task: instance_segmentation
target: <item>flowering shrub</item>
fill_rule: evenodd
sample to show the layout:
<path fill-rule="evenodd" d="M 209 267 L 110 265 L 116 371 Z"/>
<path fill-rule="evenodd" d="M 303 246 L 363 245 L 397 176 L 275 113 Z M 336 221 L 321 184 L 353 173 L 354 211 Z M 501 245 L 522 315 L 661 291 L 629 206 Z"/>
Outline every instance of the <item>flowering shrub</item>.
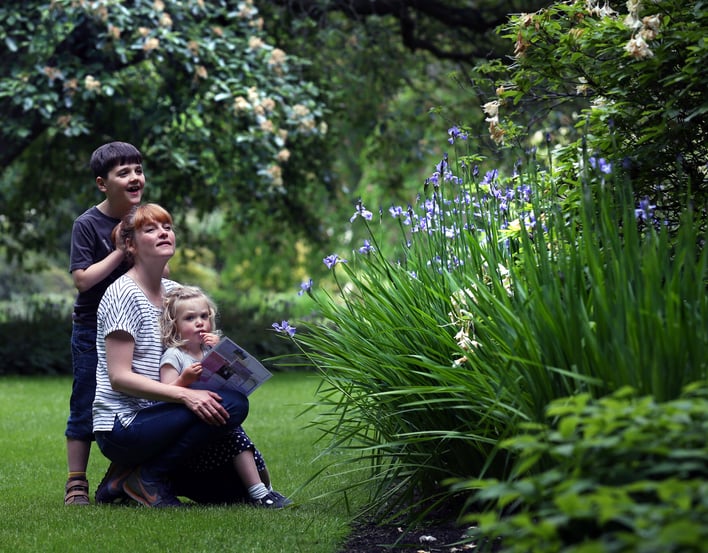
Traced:
<path fill-rule="evenodd" d="M 556 162 L 573 165 L 583 141 L 590 152 L 613 150 L 624 171 L 631 176 L 637 199 L 645 197 L 675 224 L 687 202 L 694 202 L 697 220 L 706 221 L 708 201 L 706 122 L 705 114 L 708 104 L 703 88 L 707 78 L 705 31 L 708 21 L 708 12 L 702 2 L 678 0 L 630 0 L 623 2 L 600 0 L 573 0 L 568 2 L 556 2 L 537 12 L 514 15 L 500 32 L 514 45 L 514 58 L 511 63 L 493 62 L 479 69 L 494 80 L 495 95 L 485 105 L 490 135 L 499 143 L 511 145 L 528 137 L 524 126 L 528 113 L 532 113 L 534 127 L 547 111 L 552 116 L 565 106 L 560 117 L 550 118 L 546 131 L 564 140 L 566 149 Z"/>
<path fill-rule="evenodd" d="M 584 392 L 596 398 L 628 385 L 661 401 L 676 397 L 686 383 L 706 377 L 708 344 L 707 253 L 698 249 L 699 233 L 687 209 L 678 238 L 672 242 L 662 221 L 655 218 L 650 204 L 633 205 L 629 183 L 616 177 L 612 163 L 598 156 L 577 160 L 579 188 L 572 188 L 532 156 L 508 177 L 495 170 L 482 173 L 461 151 L 455 162 L 445 156 L 427 181 L 424 192 L 410 205 L 379 209 L 377 226 L 372 212 L 359 202 L 351 222 L 368 228 L 368 240 L 344 259 L 333 253 L 322 260 L 332 272 L 338 294 L 320 292 L 309 279 L 299 292 L 315 300 L 321 321 L 301 321 L 296 332 L 287 320 L 273 326 L 294 341 L 325 379 L 318 399 L 327 412 L 318 422 L 334 448 L 352 448 L 371 460 L 372 475 L 362 479 L 377 482 L 375 504 L 395 508 L 421 493 L 424 500 L 449 497 L 446 479 L 485 475 L 504 478 L 513 465 L 514 452 L 498 449 L 500 441 L 515 434 L 520 422 L 544 421 L 546 405 L 554 399 Z M 387 235 L 398 227 L 399 247 L 389 252 Z M 467 142 L 458 136 L 452 143 L 461 150 Z"/>
<path fill-rule="evenodd" d="M 312 174 L 321 174 L 318 152 L 327 133 L 323 92 L 306 76 L 309 62 L 276 46 L 254 1 L 205 0 L 120 2 L 115 0 L 0 2 L 0 19 L 4 22 L 0 39 L 6 61 L 0 69 L 0 103 L 4 117 L 0 135 L 3 176 L 0 209 L 0 243 L 19 258 L 25 248 L 53 251 L 52 243 L 73 221 L 56 205 L 66 199 L 72 205 L 87 205 L 95 200 L 95 188 L 64 185 L 87 177 L 84 160 L 103 141 L 117 136 L 135 143 L 149 168 L 150 199 L 166 206 L 178 216 L 216 212 L 228 221 L 228 242 L 241 230 L 261 226 L 253 221 L 254 213 L 264 213 L 272 234 L 304 228 L 316 199 L 325 196 Z M 50 182 L 41 159 L 45 152 L 69 152 L 68 172 L 59 182 Z M 42 182 L 32 187 L 24 186 L 24 182 Z"/>

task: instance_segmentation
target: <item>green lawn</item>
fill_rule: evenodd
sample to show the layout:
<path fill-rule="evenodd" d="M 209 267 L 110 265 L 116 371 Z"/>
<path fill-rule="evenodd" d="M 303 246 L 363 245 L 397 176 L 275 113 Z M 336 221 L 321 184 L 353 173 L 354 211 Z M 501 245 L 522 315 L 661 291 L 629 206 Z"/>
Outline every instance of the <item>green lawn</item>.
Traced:
<path fill-rule="evenodd" d="M 312 399 L 319 380 L 314 375 L 302 373 L 276 373 L 273 378 L 251 396 L 251 413 L 243 426 L 263 453 L 272 475 L 275 488 L 295 499 L 295 506 L 281 511 L 272 511 L 244 506 L 154 510 L 141 507 L 117 507 L 109 506 L 67 507 L 63 506 L 63 490 L 67 472 L 64 433 L 71 383 L 68 377 L 44 378 L 3 377 L 0 381 L 0 512 L 2 519 L 0 551 L 23 552 L 76 551 L 87 552 L 224 552 L 228 551 L 268 553 L 279 552 L 334 553 L 347 536 L 350 517 L 345 504 L 357 501 L 338 492 L 320 497 L 347 484 L 341 476 L 324 475 L 304 485 L 327 461 L 315 459 L 318 452 L 317 434 L 307 426 L 313 416 L 309 413 L 301 414 Z M 91 498 L 108 464 L 94 444 L 89 470 Z"/>

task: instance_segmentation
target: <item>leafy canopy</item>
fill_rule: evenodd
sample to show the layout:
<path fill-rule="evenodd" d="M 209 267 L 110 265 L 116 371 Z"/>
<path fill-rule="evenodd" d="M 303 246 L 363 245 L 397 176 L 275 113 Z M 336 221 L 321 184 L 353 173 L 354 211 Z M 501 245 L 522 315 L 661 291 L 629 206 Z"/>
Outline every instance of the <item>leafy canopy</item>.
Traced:
<path fill-rule="evenodd" d="M 6 247 L 19 251 L 24 247 L 47 247 L 38 240 L 68 226 L 66 211 L 76 215 L 78 208 L 64 206 L 59 200 L 88 205 L 87 191 L 93 192 L 86 164 L 92 150 L 103 142 L 119 139 L 132 142 L 142 150 L 149 179 L 148 196 L 169 206 L 192 207 L 202 212 L 222 207 L 233 221 L 246 224 L 252 213 L 267 203 L 271 213 L 285 220 L 293 218 L 298 197 L 285 188 L 286 182 L 302 191 L 313 183 L 303 167 L 289 169 L 288 162 L 298 148 L 314 148 L 326 131 L 319 89 L 304 76 L 306 62 L 268 43 L 263 21 L 251 0 L 180 1 L 54 0 L 1 3 L 0 53 L 5 61 L 0 72 L 0 109 L 5 117 L 0 132 L 0 158 L 3 170 L 0 180 L 0 220 Z M 83 194 L 72 180 L 80 178 L 87 183 Z M 62 166 L 61 175 L 43 168 Z"/>
<path fill-rule="evenodd" d="M 494 62 L 481 69 L 497 78 L 497 95 L 484 107 L 489 116 L 490 130 L 498 140 L 510 143 L 527 133 L 516 125 L 532 110 L 539 112 L 542 105 L 551 113 L 567 105 L 569 117 L 561 118 L 547 129 L 556 137 L 563 135 L 578 138 L 569 142 L 563 160 L 572 164 L 582 143 L 572 126 L 582 128 L 582 138 L 593 153 L 617 152 L 615 162 L 622 165 L 632 179 L 638 197 L 645 197 L 675 223 L 687 200 L 695 205 L 699 219 L 707 219 L 708 185 L 706 168 L 708 127 L 705 116 L 708 111 L 708 102 L 704 89 L 708 76 L 706 33 L 708 14 L 704 2 L 676 0 L 631 0 L 627 2 L 592 0 L 574 0 L 570 2 L 556 2 L 538 12 L 515 15 L 501 31 L 514 45 L 514 56 L 510 62 Z"/>

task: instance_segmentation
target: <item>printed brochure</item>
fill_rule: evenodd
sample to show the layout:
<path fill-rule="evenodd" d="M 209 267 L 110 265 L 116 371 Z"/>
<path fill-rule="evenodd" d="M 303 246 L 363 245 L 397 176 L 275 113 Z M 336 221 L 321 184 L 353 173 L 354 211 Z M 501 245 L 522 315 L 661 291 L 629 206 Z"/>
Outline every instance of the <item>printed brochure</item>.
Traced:
<path fill-rule="evenodd" d="M 217 391 L 224 388 L 237 390 L 248 396 L 257 388 L 273 375 L 261 363 L 228 337 L 223 337 L 218 344 L 207 353 L 202 360 L 202 374 L 198 383 L 199 387 Z"/>

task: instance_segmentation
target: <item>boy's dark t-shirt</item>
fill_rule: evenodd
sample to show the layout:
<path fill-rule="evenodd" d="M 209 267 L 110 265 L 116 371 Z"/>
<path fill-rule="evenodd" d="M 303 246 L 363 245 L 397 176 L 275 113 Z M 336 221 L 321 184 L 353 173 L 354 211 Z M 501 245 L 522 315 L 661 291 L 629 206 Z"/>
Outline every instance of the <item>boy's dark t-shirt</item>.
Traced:
<path fill-rule="evenodd" d="M 70 272 L 79 269 L 85 269 L 109 255 L 115 248 L 111 238 L 111 233 L 120 220 L 107 216 L 95 206 L 88 209 L 74 221 L 71 237 L 70 266 Z M 129 265 L 123 262 L 106 278 L 85 292 L 79 292 L 74 305 L 73 318 L 74 322 L 83 326 L 96 327 L 96 315 L 99 303 L 107 287 L 120 276 L 127 271 Z"/>

